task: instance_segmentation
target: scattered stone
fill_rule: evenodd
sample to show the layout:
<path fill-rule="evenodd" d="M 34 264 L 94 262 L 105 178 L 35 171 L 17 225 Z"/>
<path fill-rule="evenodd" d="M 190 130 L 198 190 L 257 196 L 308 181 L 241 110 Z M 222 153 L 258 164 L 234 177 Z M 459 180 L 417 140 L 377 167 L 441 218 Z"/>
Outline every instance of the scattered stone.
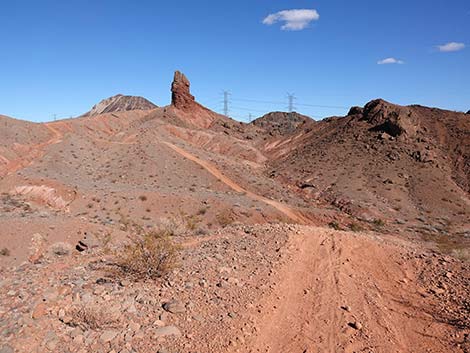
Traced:
<path fill-rule="evenodd" d="M 157 337 L 174 336 L 181 336 L 181 333 L 179 329 L 175 326 L 165 326 L 155 330 L 154 332 Z"/>
<path fill-rule="evenodd" d="M 37 304 L 33 310 L 31 316 L 35 320 L 43 317 L 46 316 L 47 312 L 47 306 L 46 304 L 41 302 L 42 303 Z"/>
<path fill-rule="evenodd" d="M 348 324 L 351 327 L 357 330 L 361 330 L 363 327 L 361 323 L 357 321 L 353 322 L 352 322 Z"/>
<path fill-rule="evenodd" d="M 114 330 L 107 330 L 103 332 L 100 337 L 100 340 L 106 343 L 111 341 L 117 336 L 118 332 Z"/>
<path fill-rule="evenodd" d="M 167 302 L 162 305 L 164 306 L 162 306 L 164 310 L 174 314 L 183 313 L 186 311 L 185 306 L 180 302 L 175 300 L 173 301 Z"/>
<path fill-rule="evenodd" d="M 32 236 L 29 255 L 29 261 L 34 264 L 38 264 L 43 257 L 45 252 L 45 245 L 46 241 L 44 237 L 40 234 L 36 233 Z"/>

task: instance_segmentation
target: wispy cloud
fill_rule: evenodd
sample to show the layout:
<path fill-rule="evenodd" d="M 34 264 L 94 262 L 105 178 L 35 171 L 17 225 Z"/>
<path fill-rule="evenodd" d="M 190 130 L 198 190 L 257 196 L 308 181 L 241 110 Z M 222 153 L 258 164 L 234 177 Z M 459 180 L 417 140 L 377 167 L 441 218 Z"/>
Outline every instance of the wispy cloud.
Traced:
<path fill-rule="evenodd" d="M 392 64 L 404 64 L 404 61 L 402 60 L 397 59 L 393 57 L 389 57 L 378 61 L 377 64 L 381 65 Z"/>
<path fill-rule="evenodd" d="M 454 52 L 462 50 L 467 46 L 463 43 L 455 42 L 450 42 L 443 45 L 438 45 L 437 47 L 440 52 Z"/>
<path fill-rule="evenodd" d="M 284 30 L 297 31 L 305 29 L 309 24 L 310 22 L 318 20 L 320 17 L 319 13 L 314 9 L 292 9 L 290 10 L 286 10 L 280 11 L 276 13 L 270 14 L 263 19 L 262 23 L 266 25 L 272 25 L 279 22 L 284 22 L 280 29 Z"/>

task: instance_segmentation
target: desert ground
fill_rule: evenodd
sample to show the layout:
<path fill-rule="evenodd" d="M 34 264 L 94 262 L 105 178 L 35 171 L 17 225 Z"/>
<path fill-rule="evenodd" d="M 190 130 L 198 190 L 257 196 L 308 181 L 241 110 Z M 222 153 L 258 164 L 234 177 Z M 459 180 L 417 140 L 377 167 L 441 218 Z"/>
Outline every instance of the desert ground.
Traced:
<path fill-rule="evenodd" d="M 304 353 L 470 352 L 470 115 L 420 106 L 399 106 L 377 98 L 363 107 L 352 107 L 348 115 L 316 121 L 297 113 L 272 112 L 246 125 L 202 107 L 191 94 L 189 80 L 178 71 L 171 86 L 172 103 L 160 108 L 144 98 L 119 95 L 103 100 L 80 117 L 45 123 L 32 123 L 0 115 L 0 353 L 28 352 L 111 353 L 241 352 Z M 154 246 L 141 260 L 135 246 Z M 154 253 L 165 255 L 154 272 Z"/>

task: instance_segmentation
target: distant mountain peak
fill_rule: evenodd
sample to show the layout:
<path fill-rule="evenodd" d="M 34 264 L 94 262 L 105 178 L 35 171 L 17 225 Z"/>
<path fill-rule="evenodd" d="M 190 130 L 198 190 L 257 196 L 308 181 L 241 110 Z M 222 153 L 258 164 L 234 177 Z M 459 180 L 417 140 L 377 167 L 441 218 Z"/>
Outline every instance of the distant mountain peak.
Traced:
<path fill-rule="evenodd" d="M 93 106 L 91 110 L 83 115 L 88 117 L 93 116 L 99 115 L 99 114 L 116 112 L 136 110 L 149 110 L 157 108 L 157 106 L 148 100 L 142 97 L 138 96 L 130 96 L 119 94 L 105 99 L 104 99 L 97 104 Z"/>

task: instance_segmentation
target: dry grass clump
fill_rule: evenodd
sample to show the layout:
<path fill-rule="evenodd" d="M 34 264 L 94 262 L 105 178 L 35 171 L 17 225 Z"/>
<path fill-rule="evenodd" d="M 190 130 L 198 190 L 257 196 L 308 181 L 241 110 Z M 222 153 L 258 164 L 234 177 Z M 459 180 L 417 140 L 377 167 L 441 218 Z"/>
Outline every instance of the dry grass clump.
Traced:
<path fill-rule="evenodd" d="M 163 277 L 172 271 L 177 265 L 179 254 L 179 247 L 172 241 L 170 232 L 162 230 L 153 230 L 155 231 L 144 232 L 142 231 L 130 238 L 130 242 L 117 254 L 117 263 L 122 272 L 131 276 L 137 279 L 155 279 Z"/>
<path fill-rule="evenodd" d="M 338 222 L 336 221 L 332 221 L 328 223 L 328 226 L 333 229 L 336 230 L 341 230 L 341 228 Z"/>
<path fill-rule="evenodd" d="M 0 256 L 10 256 L 10 250 L 7 248 L 5 247 L 1 249 L 0 252 Z"/>
<path fill-rule="evenodd" d="M 187 231 L 187 227 L 186 222 L 181 214 L 179 217 L 161 218 L 156 226 L 157 231 L 161 233 L 165 233 L 170 236 L 181 236 Z"/>
<path fill-rule="evenodd" d="M 79 327 L 85 330 L 89 329 L 96 330 L 108 327 L 113 327 L 117 323 L 116 319 L 112 318 L 109 314 L 105 306 L 100 306 L 94 305 L 90 306 L 84 305 L 72 307 L 70 314 L 71 321 L 69 322 L 70 326 Z"/>
<path fill-rule="evenodd" d="M 360 224 L 356 223 L 351 223 L 349 226 L 350 230 L 354 232 L 363 232 L 365 230 Z"/>
<path fill-rule="evenodd" d="M 225 227 L 233 223 L 234 221 L 233 217 L 230 211 L 231 210 L 226 209 L 216 215 L 216 219 L 220 226 L 224 228 Z"/>
<path fill-rule="evenodd" d="M 453 249 L 451 254 L 460 260 L 465 261 L 469 261 L 470 263 L 470 249 L 464 248 L 460 248 L 462 249 Z"/>

